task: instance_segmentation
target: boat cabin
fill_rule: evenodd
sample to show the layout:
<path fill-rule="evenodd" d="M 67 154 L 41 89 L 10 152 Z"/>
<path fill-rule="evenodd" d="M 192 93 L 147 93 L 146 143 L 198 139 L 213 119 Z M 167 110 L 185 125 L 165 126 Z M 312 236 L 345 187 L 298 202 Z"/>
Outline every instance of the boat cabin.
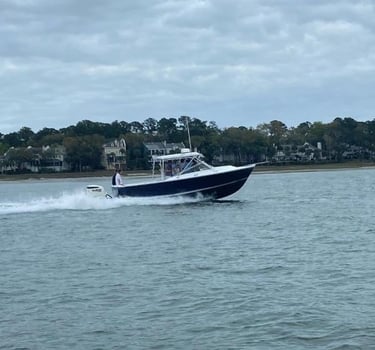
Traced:
<path fill-rule="evenodd" d="M 161 179 L 165 179 L 169 177 L 173 177 L 198 171 L 210 169 L 213 167 L 203 161 L 203 155 L 197 152 L 193 152 L 182 150 L 181 153 L 165 155 L 161 156 L 152 156 L 153 172 L 153 177 L 155 174 L 155 172 L 160 172 Z"/>

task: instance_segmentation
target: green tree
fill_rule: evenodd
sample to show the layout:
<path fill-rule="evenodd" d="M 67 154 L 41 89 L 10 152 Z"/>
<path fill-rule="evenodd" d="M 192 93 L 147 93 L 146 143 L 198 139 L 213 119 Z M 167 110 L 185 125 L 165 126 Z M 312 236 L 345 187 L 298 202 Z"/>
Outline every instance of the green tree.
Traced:
<path fill-rule="evenodd" d="M 156 119 L 152 118 L 147 118 L 143 123 L 143 130 L 144 130 L 146 134 L 150 134 L 152 135 L 156 133 L 158 129 L 158 122 Z"/>
<path fill-rule="evenodd" d="M 267 138 L 268 142 L 268 155 L 275 153 L 277 149 L 281 149 L 282 144 L 287 142 L 288 136 L 288 129 L 286 125 L 280 121 L 274 120 L 268 123 L 261 124 L 257 126 L 257 131 Z M 274 150 L 271 149 L 274 148 Z"/>
<path fill-rule="evenodd" d="M 73 169 L 80 171 L 92 169 L 98 169 L 102 168 L 101 162 L 102 152 L 102 147 L 104 143 L 104 137 L 100 135 L 85 135 L 87 136 L 66 137 L 63 142 L 66 149 L 67 157 L 67 161 L 71 163 Z"/>
<path fill-rule="evenodd" d="M 18 171 L 25 171 L 26 167 L 27 164 L 32 163 L 35 158 L 34 154 L 30 148 L 26 148 L 22 147 L 23 148 L 13 148 L 9 149 L 6 155 L 6 163 L 18 169 Z"/>
<path fill-rule="evenodd" d="M 19 133 L 19 138 L 22 142 L 24 145 L 28 145 L 33 138 L 35 134 L 34 133 L 31 128 L 27 127 L 23 127 L 19 130 L 18 135 Z"/>
<path fill-rule="evenodd" d="M 125 133 L 130 132 L 131 127 L 129 123 L 122 121 L 118 122 L 117 120 L 109 124 L 107 124 L 103 125 L 101 135 L 102 135 L 107 139 L 112 139 L 119 138 L 121 134 L 122 135 L 127 134 Z"/>
<path fill-rule="evenodd" d="M 149 169 L 150 165 L 148 162 L 148 156 L 145 149 L 144 144 L 144 134 L 127 133 L 125 137 L 127 144 L 127 151 L 126 158 L 127 168 L 131 170 L 138 169 Z"/>
<path fill-rule="evenodd" d="M 144 133 L 144 129 L 143 124 L 137 121 L 134 121 L 130 123 L 130 128 L 132 133 L 135 133 L 139 134 Z"/>
<path fill-rule="evenodd" d="M 19 147 L 23 145 L 23 141 L 19 133 L 17 132 L 14 132 L 4 135 L 3 140 L 3 142 L 11 147 Z"/>
<path fill-rule="evenodd" d="M 161 138 L 168 142 L 178 142 L 176 139 L 176 135 L 178 134 L 177 123 L 177 119 L 175 118 L 163 118 L 159 120 L 158 127 L 158 133 Z"/>
<path fill-rule="evenodd" d="M 40 147 L 48 145 L 62 145 L 64 136 L 62 133 L 55 129 L 51 128 L 43 128 L 43 129 L 39 131 L 35 134 L 31 143 L 32 146 L 36 147 Z"/>
<path fill-rule="evenodd" d="M 220 139 L 220 143 L 223 155 L 234 155 L 235 163 L 238 164 L 242 162 L 242 157 L 244 149 L 243 138 L 244 140 L 243 134 L 245 130 L 242 128 L 238 128 L 232 127 L 224 130 L 222 134 Z"/>
<path fill-rule="evenodd" d="M 316 146 L 318 142 L 322 142 L 324 141 L 324 137 L 328 132 L 328 126 L 325 124 L 319 121 L 312 123 L 311 126 L 308 131 L 307 137 L 307 141 L 311 144 Z"/>
<path fill-rule="evenodd" d="M 304 123 L 300 123 L 297 127 L 293 128 L 293 127 L 289 129 L 288 134 L 288 139 L 287 143 L 289 143 L 295 146 L 302 145 L 306 142 L 308 142 L 309 133 L 312 126 L 310 122 L 302 122 Z"/>
<path fill-rule="evenodd" d="M 0 156 L 4 154 L 8 149 L 9 147 L 8 145 L 2 142 L 0 142 Z"/>
<path fill-rule="evenodd" d="M 33 143 L 33 146 L 41 146 L 45 145 L 52 144 L 49 140 L 54 140 L 53 143 L 57 143 L 58 144 L 62 144 L 62 140 L 63 136 L 58 130 L 51 128 L 44 128 L 34 134 L 32 145 Z"/>
<path fill-rule="evenodd" d="M 105 127 L 107 124 L 97 122 L 93 122 L 89 120 L 84 120 L 79 122 L 78 122 L 75 127 L 75 133 L 77 136 L 96 135 L 103 135 L 104 133 Z"/>
<path fill-rule="evenodd" d="M 364 124 L 366 124 L 367 133 L 366 131 L 366 145 L 371 151 L 375 151 L 375 117 L 372 121 L 368 121 Z"/>

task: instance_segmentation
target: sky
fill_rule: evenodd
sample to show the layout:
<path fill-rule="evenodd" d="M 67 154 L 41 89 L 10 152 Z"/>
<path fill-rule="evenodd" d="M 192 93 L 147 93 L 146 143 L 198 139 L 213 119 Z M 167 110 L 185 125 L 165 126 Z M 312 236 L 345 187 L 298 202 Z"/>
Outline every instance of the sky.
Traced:
<path fill-rule="evenodd" d="M 351 117 L 359 121 L 375 119 L 375 1 L 369 0 L 105 0 L 0 0 L 0 134 L 14 132 L 25 126 L 36 132 L 46 127 L 60 129 L 84 120 L 108 123 L 115 121 L 143 121 L 147 119 L 176 118 L 185 115 L 205 121 L 215 121 L 220 128 L 235 126 L 253 127 L 278 119 L 290 128 L 306 121 L 327 123 L 338 117 Z"/>

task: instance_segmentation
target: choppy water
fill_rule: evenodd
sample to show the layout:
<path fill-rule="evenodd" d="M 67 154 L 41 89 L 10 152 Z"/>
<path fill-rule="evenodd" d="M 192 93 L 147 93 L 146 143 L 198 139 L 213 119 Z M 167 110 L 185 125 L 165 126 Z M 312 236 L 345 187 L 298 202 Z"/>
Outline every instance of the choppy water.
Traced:
<path fill-rule="evenodd" d="M 229 200 L 208 203 L 130 199 L 102 200 L 87 197 L 82 190 L 88 182 L 108 186 L 109 179 L 29 181 L 0 183 L 0 349 L 375 349 L 375 169 L 331 172 L 268 174 L 254 174 L 243 189 Z"/>

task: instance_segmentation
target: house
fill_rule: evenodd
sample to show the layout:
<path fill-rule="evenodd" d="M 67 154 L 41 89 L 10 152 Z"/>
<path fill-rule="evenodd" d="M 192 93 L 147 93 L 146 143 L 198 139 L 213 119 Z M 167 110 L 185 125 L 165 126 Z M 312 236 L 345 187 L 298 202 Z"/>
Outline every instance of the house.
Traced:
<path fill-rule="evenodd" d="M 67 171 L 71 170 L 70 164 L 66 162 L 66 149 L 63 145 L 59 145 L 51 146 L 47 145 L 42 147 L 41 152 L 42 157 L 41 157 L 38 171 L 42 170 L 45 171 L 56 172 Z"/>
<path fill-rule="evenodd" d="M 43 172 L 58 172 L 70 170 L 70 165 L 65 161 L 66 153 L 65 147 L 61 145 L 51 146 L 36 147 L 29 146 L 26 148 L 17 148 L 11 147 L 0 160 L 1 173 L 8 172 L 26 171 L 34 173 Z"/>
<path fill-rule="evenodd" d="M 319 141 L 316 147 L 306 142 L 302 146 L 288 145 L 281 145 L 281 148 L 277 149 L 275 154 L 272 159 L 277 162 L 283 162 L 287 161 L 296 162 L 310 162 L 310 161 L 323 159 L 322 156 L 322 147 Z"/>
<path fill-rule="evenodd" d="M 184 143 L 168 143 L 165 141 L 161 142 L 158 142 L 144 143 L 144 145 L 150 158 L 154 155 L 164 155 L 168 154 L 173 153 L 182 149 L 186 147 L 185 146 Z"/>
<path fill-rule="evenodd" d="M 103 164 L 106 169 L 114 169 L 119 168 L 123 170 L 126 168 L 126 143 L 124 138 L 116 139 L 109 142 L 103 145 Z"/>

